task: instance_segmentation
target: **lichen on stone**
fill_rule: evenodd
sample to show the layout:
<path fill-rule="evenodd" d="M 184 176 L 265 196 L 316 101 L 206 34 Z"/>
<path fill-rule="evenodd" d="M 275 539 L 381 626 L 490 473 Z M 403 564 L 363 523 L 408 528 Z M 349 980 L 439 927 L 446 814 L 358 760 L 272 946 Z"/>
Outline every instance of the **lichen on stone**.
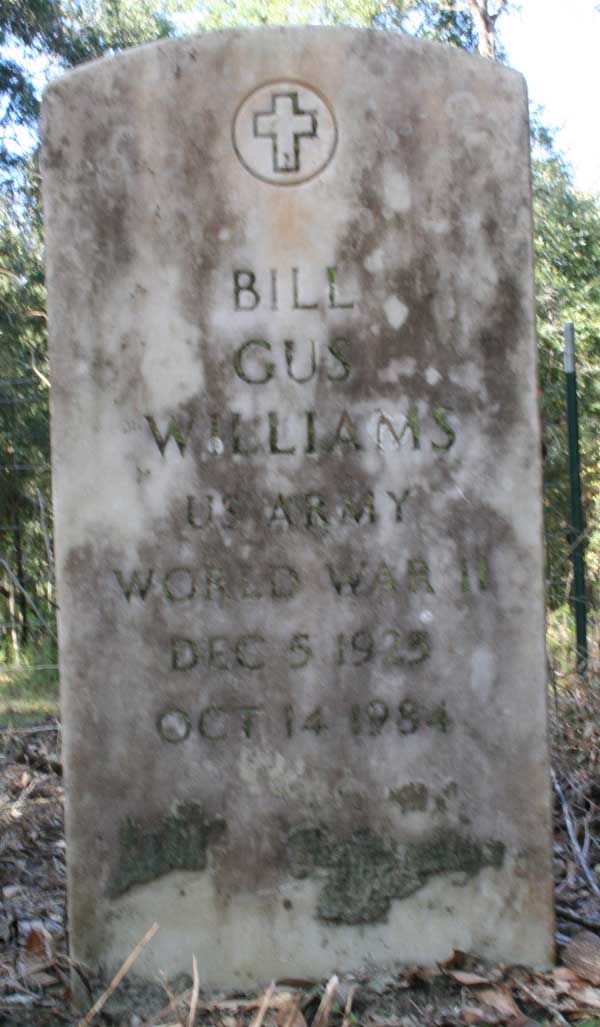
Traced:
<path fill-rule="evenodd" d="M 419 811 L 421 812 L 425 810 L 427 806 L 429 794 L 428 788 L 425 784 L 418 782 L 411 782 L 401 787 L 390 789 L 389 798 L 400 805 L 403 813 Z"/>
<path fill-rule="evenodd" d="M 391 901 L 407 898 L 425 885 L 430 877 L 449 872 L 461 872 L 471 877 L 487 866 L 500 867 L 504 858 L 504 844 L 493 840 L 481 843 L 455 830 L 438 830 L 419 840 L 407 843 L 399 851 L 392 842 L 367 829 L 354 832 L 349 838 L 341 840 L 332 837 L 325 827 L 319 825 L 292 830 L 287 841 L 291 874 L 297 878 L 322 877 L 323 881 L 318 901 L 317 916 L 324 921 L 348 924 L 372 923 L 386 919 Z"/>
<path fill-rule="evenodd" d="M 181 804 L 163 818 L 157 828 L 152 829 L 131 818 L 126 818 L 119 828 L 117 864 L 107 889 L 109 897 L 118 897 L 135 885 L 148 883 L 174 870 L 192 870 L 201 871 L 207 868 L 207 844 L 225 830 L 225 822 L 220 818 L 208 819 L 200 805 L 191 802 Z"/>

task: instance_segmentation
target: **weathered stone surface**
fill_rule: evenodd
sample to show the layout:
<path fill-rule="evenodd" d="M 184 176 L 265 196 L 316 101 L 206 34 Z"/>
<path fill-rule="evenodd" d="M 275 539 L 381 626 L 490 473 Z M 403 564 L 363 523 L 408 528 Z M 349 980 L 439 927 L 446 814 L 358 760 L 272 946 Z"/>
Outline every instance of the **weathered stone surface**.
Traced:
<path fill-rule="evenodd" d="M 72 938 L 75 957 L 111 970 L 156 918 L 162 928 L 140 964 L 144 973 L 187 971 L 194 952 L 206 984 L 252 984 L 280 975 L 320 974 L 370 961 L 439 960 L 456 947 L 516 961 L 548 963 L 552 944 L 548 787 L 544 700 L 543 601 L 526 95 L 520 76 L 482 60 L 398 36 L 342 29 L 269 29 L 161 43 L 77 70 L 51 86 L 44 104 L 44 165 L 53 379 L 53 429 Z"/>

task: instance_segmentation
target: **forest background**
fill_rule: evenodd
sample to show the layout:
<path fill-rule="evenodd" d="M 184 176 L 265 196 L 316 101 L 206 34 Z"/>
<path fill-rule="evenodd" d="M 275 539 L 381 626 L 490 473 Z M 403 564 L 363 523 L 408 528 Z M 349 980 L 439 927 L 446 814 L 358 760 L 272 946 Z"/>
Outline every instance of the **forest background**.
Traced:
<path fill-rule="evenodd" d="M 397 31 L 449 44 L 506 63 L 501 43 L 501 20 L 513 6 L 509 0 L 221 0 L 64 0 L 4 0 L 0 7 L 0 719 L 11 723 L 57 711 L 57 671 L 48 399 L 50 387 L 48 363 L 37 121 L 42 87 L 49 79 L 82 62 L 162 37 L 241 25 L 294 24 L 352 25 Z M 576 328 L 582 458 L 590 649 L 588 683 L 593 683 L 600 672 L 600 322 L 600 198 L 576 190 L 570 168 L 539 112 L 531 111 L 536 269 L 537 323 L 542 417 L 549 673 L 554 685 L 568 684 L 576 661 L 570 596 L 572 587 L 570 515 L 562 325 L 571 320 Z"/>

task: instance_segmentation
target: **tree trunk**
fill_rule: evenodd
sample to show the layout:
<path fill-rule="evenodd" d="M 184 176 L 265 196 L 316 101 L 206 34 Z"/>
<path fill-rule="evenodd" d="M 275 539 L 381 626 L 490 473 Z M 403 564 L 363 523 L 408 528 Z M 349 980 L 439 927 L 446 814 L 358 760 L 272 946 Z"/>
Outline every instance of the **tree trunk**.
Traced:
<path fill-rule="evenodd" d="M 476 27 L 478 38 L 478 48 L 480 55 L 492 60 L 496 59 L 496 23 L 499 16 L 506 7 L 507 0 L 500 0 L 495 11 L 491 12 L 489 0 L 468 0 L 468 7 Z"/>
<path fill-rule="evenodd" d="M 16 571 L 16 576 L 21 585 L 26 588 L 24 561 L 22 541 L 22 534 L 16 505 L 13 512 L 15 529 L 14 532 L 14 544 Z M 24 648 L 29 640 L 29 617 L 27 599 L 23 592 L 18 591 L 18 602 L 20 618 L 21 634 L 21 643 Z"/>
<path fill-rule="evenodd" d="M 8 609 L 10 632 L 14 664 L 20 665 L 20 651 L 19 634 L 17 628 L 17 613 L 15 597 L 15 589 L 13 583 L 9 580 L 7 592 Z"/>

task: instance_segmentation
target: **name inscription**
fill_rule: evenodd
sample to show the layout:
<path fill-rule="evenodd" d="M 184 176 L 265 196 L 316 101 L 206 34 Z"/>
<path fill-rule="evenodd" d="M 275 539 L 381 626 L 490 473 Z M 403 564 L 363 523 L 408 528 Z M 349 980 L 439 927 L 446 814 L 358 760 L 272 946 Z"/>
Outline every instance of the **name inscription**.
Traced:
<path fill-rule="evenodd" d="M 131 609 L 162 602 L 183 616 L 201 603 L 209 610 L 267 602 L 289 603 L 306 592 L 309 603 L 317 594 L 363 618 L 345 630 L 324 628 L 318 638 L 298 624 L 287 625 L 284 633 L 253 630 L 193 632 L 188 625 L 172 625 L 166 638 L 163 669 L 185 682 L 198 673 L 228 689 L 235 679 L 259 681 L 261 673 L 299 675 L 322 675 L 323 704 L 304 712 L 297 702 L 235 704 L 212 702 L 195 715 L 196 736 L 208 743 L 260 737 L 264 728 L 290 739 L 307 732 L 319 736 L 344 727 L 354 738 L 374 738 L 387 729 L 406 736 L 425 729 L 448 731 L 452 722 L 443 704 L 427 708 L 423 701 L 400 697 L 395 705 L 382 697 L 348 705 L 347 714 L 329 708 L 325 698 L 343 675 L 362 667 L 386 675 L 387 681 L 425 680 L 419 668 L 428 666 L 435 649 L 435 618 L 439 613 L 439 597 L 483 597 L 492 588 L 487 551 L 457 544 L 454 566 L 432 567 L 422 553 L 395 551 L 394 558 L 365 559 L 357 548 L 342 559 L 326 558 L 306 577 L 301 561 L 282 550 L 285 532 L 304 533 L 316 540 L 369 529 L 375 537 L 382 522 L 402 532 L 418 518 L 417 491 L 396 469 L 387 481 L 382 473 L 376 488 L 366 486 L 359 470 L 362 453 L 420 461 L 453 460 L 461 439 L 461 426 L 451 404 L 435 392 L 435 398 L 394 395 L 393 403 L 356 401 L 358 356 L 364 366 L 364 340 L 352 334 L 361 310 L 354 276 L 332 265 L 307 275 L 298 265 L 284 270 L 237 267 L 230 276 L 231 311 L 244 336 L 226 344 L 224 359 L 239 398 L 238 409 L 211 409 L 206 404 L 186 405 L 185 410 L 146 411 L 142 424 L 148 452 L 165 461 L 201 462 L 201 478 L 209 483 L 211 461 L 265 460 L 303 457 L 312 468 L 331 457 L 359 461 L 343 492 L 301 487 L 292 492 L 208 489 L 202 494 L 184 490 L 179 500 L 171 496 L 171 522 L 179 539 L 200 540 L 211 561 L 167 563 L 163 557 L 145 565 L 113 567 L 111 573 L 119 594 Z M 279 540 L 277 561 L 258 551 L 254 562 L 222 549 L 228 533 L 240 531 L 240 545 L 259 526 L 266 543 Z M 156 723 L 160 737 L 167 743 L 182 742 L 192 734 L 193 715 L 176 707 L 163 712 Z M 403 611 L 404 624 L 379 623 L 368 615 L 368 603 L 415 595 Z M 315 397 L 314 383 L 323 383 L 327 404 L 323 410 L 301 400 L 277 410 L 272 387 L 281 385 Z M 265 329 L 265 312 L 276 319 L 281 313 L 302 319 L 311 329 L 278 335 Z M 328 337 L 319 339 L 314 335 L 314 313 L 327 315 Z M 398 352 L 398 332 L 387 325 L 385 343 Z M 260 332 L 245 331 L 254 314 L 259 316 Z M 152 471 L 138 467 L 138 481 Z"/>
<path fill-rule="evenodd" d="M 335 417 L 319 417 L 314 409 L 287 415 L 273 410 L 249 418 L 236 411 L 225 415 L 217 413 L 184 419 L 173 414 L 162 424 L 151 414 L 145 414 L 145 422 L 161 457 L 175 448 L 183 458 L 189 448 L 201 455 L 250 457 L 275 455 L 284 456 L 304 455 L 308 456 L 357 453 L 368 449 L 392 453 L 408 450 L 447 453 L 456 441 L 456 429 L 452 424 L 453 414 L 450 408 L 436 406 L 424 413 L 413 404 L 404 415 L 376 410 L 367 415 L 353 415 L 345 408 Z"/>

